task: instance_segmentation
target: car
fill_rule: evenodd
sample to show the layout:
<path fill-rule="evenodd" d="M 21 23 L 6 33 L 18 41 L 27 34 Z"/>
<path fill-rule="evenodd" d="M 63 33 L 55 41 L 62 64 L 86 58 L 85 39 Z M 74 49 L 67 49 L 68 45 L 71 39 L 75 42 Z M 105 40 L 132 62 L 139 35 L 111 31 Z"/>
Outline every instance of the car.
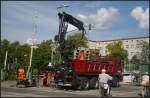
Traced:
<path fill-rule="evenodd" d="M 132 83 L 135 77 L 132 73 L 124 73 L 122 74 L 123 76 L 123 82 L 128 83 Z"/>

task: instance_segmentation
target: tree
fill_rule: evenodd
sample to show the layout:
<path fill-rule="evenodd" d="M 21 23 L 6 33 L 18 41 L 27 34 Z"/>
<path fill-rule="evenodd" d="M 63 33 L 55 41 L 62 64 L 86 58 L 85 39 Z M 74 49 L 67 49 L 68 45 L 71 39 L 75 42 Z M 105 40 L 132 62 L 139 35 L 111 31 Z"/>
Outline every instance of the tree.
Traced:
<path fill-rule="evenodd" d="M 36 49 L 34 49 L 33 53 L 33 57 L 32 68 L 36 68 L 40 67 L 41 70 L 46 68 L 48 65 L 48 64 L 51 60 L 51 48 L 52 40 L 45 40 L 47 41 L 43 41 L 41 44 L 37 45 L 39 47 Z"/>
<path fill-rule="evenodd" d="M 0 60 L 0 68 L 3 68 L 4 66 L 5 54 L 7 50 L 9 54 L 10 48 L 11 46 L 9 41 L 5 39 L 1 41 L 1 47 Z M 8 59 L 9 59 L 9 58 L 8 57 Z"/>
<path fill-rule="evenodd" d="M 6 50 L 8 51 L 7 64 L 7 66 L 13 64 L 15 63 L 16 61 L 18 66 L 22 66 L 26 68 L 25 70 L 27 70 L 28 65 L 29 67 L 29 62 L 31 49 L 29 45 L 27 44 L 25 44 L 21 45 L 18 41 L 11 43 L 7 40 L 5 39 L 1 41 L 1 50 L 0 63 L 0 67 L 3 68 L 4 64 L 4 62 Z M 50 44 L 53 44 L 52 40 L 46 40 L 37 45 L 38 47 L 37 49 L 33 49 L 32 63 L 31 70 L 34 70 L 35 73 L 37 73 L 37 69 L 40 68 L 40 70 L 44 70 L 48 65 L 51 60 L 52 45 Z M 68 36 L 67 40 L 65 42 L 66 46 L 69 46 L 67 54 L 70 58 L 71 60 L 73 56 L 73 50 L 78 47 L 87 47 L 87 38 L 85 37 L 82 38 L 82 35 L 79 33 L 76 34 Z M 55 63 L 56 65 L 61 64 L 62 61 L 61 60 L 59 48 L 57 47 L 55 50 L 54 57 Z M 12 70 L 8 71 L 8 73 L 12 75 L 11 77 L 17 76 L 13 73 L 12 74 Z M 11 79 L 10 77 L 9 79 Z"/>
<path fill-rule="evenodd" d="M 127 58 L 128 54 L 127 50 L 123 49 L 122 46 L 122 42 L 120 41 L 112 43 L 111 43 L 106 46 L 107 49 L 109 53 L 109 55 L 114 56 L 118 56 L 118 57 L 122 59 L 120 60 L 123 60 L 127 61 L 128 59 Z"/>
<path fill-rule="evenodd" d="M 138 45 L 141 50 L 142 51 L 138 54 L 135 54 L 130 61 L 132 69 L 136 69 L 135 70 L 140 68 L 140 65 L 142 68 L 142 64 L 144 67 L 145 63 L 147 65 L 149 65 L 149 46 L 148 42 L 142 41 L 138 43 Z"/>
<path fill-rule="evenodd" d="M 141 54 L 140 52 L 141 59 L 140 57 L 141 61 L 140 59 L 142 65 L 143 64 L 149 64 L 149 43 L 145 41 L 143 41 L 139 42 L 138 46 L 139 45 L 141 49 Z"/>
<path fill-rule="evenodd" d="M 69 47 L 67 51 L 67 56 L 68 54 L 69 59 L 73 59 L 73 53 L 74 49 L 77 49 L 79 47 L 87 47 L 87 39 L 84 35 L 83 37 L 82 34 L 77 32 L 78 33 L 76 33 L 73 35 L 68 36 L 66 42 L 66 46 L 70 46 Z"/>
<path fill-rule="evenodd" d="M 138 54 L 134 55 L 131 59 L 130 62 L 132 66 L 131 65 L 131 69 L 138 70 L 140 65 L 140 59 Z"/>

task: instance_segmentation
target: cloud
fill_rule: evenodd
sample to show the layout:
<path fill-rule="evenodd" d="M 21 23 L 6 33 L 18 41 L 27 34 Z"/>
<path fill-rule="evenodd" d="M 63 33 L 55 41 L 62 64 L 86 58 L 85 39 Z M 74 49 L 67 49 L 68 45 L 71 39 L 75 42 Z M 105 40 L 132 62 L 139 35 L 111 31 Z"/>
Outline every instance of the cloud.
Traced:
<path fill-rule="evenodd" d="M 138 21 L 138 26 L 142 29 L 148 30 L 149 28 L 149 8 L 148 8 L 144 11 L 145 10 L 141 7 L 138 7 L 134 8 L 131 12 L 131 16 L 134 18 Z"/>
<path fill-rule="evenodd" d="M 94 28 L 98 30 L 105 30 L 109 28 L 110 28 L 115 16 L 118 14 L 119 14 L 119 13 L 118 9 L 114 8 L 100 8 L 102 9 L 98 9 L 96 14 L 91 14 L 87 16 L 86 16 L 82 14 L 78 14 L 77 17 L 81 20 L 85 22 L 83 23 L 90 24 L 94 24 Z"/>

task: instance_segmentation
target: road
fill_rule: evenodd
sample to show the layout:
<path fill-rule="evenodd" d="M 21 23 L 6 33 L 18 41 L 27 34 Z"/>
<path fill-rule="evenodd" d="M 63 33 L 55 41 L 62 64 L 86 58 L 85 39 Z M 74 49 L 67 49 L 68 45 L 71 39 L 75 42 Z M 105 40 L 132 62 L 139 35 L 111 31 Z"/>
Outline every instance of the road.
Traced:
<path fill-rule="evenodd" d="M 43 86 L 37 87 L 22 88 L 18 88 L 14 86 L 15 84 L 15 82 L 13 81 L 9 81 L 5 82 L 1 82 L 1 97 L 22 97 L 20 96 L 27 97 L 97 97 L 99 96 L 98 89 L 92 90 L 69 90 L 59 89 L 47 87 L 41 87 Z M 112 88 L 112 92 L 111 93 L 113 97 L 139 97 L 138 94 L 141 88 L 141 87 L 136 86 L 129 84 L 121 84 L 121 87 L 117 88 Z"/>

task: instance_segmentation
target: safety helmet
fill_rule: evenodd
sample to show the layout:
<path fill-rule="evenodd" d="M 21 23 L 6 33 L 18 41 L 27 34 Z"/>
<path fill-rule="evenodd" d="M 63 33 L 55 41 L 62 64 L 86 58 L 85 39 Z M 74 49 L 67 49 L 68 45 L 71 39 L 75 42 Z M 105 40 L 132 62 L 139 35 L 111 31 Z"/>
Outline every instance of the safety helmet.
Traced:
<path fill-rule="evenodd" d="M 104 69 L 102 69 L 102 73 L 106 73 L 106 70 Z"/>

